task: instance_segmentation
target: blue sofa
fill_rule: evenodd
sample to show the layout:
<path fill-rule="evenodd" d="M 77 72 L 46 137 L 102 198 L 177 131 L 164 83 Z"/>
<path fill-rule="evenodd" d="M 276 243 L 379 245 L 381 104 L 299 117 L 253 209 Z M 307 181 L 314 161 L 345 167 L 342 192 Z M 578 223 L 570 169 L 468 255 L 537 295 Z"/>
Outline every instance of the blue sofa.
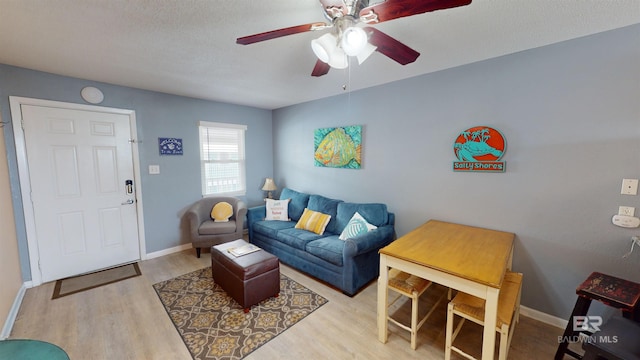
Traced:
<path fill-rule="evenodd" d="M 280 199 L 291 199 L 288 205 L 288 214 L 291 221 L 265 221 L 266 207 L 260 206 L 247 209 L 247 223 L 250 242 L 277 256 L 283 263 L 324 281 L 338 288 L 351 297 L 372 280 L 377 278 L 379 273 L 379 249 L 391 243 L 395 238 L 394 222 L 395 214 L 388 212 L 385 204 L 375 203 L 350 203 L 317 195 L 302 193 L 285 187 L 280 195 Z M 295 227 L 305 208 L 332 216 L 322 235 Z M 356 211 L 371 224 L 378 228 L 346 240 L 340 240 L 339 236 L 351 219 Z"/>

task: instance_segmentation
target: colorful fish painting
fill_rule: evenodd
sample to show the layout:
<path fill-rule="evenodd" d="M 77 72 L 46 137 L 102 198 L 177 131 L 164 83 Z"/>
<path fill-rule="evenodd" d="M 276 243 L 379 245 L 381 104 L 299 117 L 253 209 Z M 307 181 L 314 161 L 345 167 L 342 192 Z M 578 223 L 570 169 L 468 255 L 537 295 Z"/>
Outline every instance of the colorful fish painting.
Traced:
<path fill-rule="evenodd" d="M 362 126 L 350 126 L 343 127 L 319 129 L 315 131 L 314 138 L 314 145 L 315 151 L 314 155 L 315 161 L 315 165 L 321 167 L 327 167 L 348 168 L 357 169 L 361 168 L 361 156 Z"/>

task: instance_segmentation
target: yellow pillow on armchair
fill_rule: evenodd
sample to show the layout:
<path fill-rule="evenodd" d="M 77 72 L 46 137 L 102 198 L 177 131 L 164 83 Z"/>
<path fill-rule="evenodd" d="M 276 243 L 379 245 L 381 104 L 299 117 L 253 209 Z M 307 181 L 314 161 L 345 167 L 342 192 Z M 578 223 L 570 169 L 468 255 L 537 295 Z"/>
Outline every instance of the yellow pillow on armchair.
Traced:
<path fill-rule="evenodd" d="M 233 215 L 233 209 L 232 205 L 227 202 L 220 202 L 213 206 L 211 213 L 211 217 L 214 221 L 219 222 L 228 222 L 230 217 Z"/>

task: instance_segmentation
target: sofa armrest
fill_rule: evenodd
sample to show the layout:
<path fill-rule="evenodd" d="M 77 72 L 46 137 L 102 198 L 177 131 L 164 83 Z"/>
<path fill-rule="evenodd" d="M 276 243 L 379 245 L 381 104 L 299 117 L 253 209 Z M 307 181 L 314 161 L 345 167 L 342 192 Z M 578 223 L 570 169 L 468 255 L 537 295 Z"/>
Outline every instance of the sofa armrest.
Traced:
<path fill-rule="evenodd" d="M 376 249 L 376 251 L 392 242 L 394 239 L 394 227 L 390 225 L 385 225 L 359 236 L 345 240 L 345 248 L 343 256 L 346 258 L 353 257 Z"/>
<path fill-rule="evenodd" d="M 253 237 L 253 225 L 255 222 L 264 220 L 266 216 L 266 208 L 265 204 L 260 206 L 252 207 L 247 210 L 247 225 L 250 242 Z"/>
<path fill-rule="evenodd" d="M 249 225 L 253 223 L 253 222 L 260 221 L 264 220 L 266 216 L 266 208 L 265 204 L 260 206 L 252 207 L 247 210 L 247 220 Z"/>

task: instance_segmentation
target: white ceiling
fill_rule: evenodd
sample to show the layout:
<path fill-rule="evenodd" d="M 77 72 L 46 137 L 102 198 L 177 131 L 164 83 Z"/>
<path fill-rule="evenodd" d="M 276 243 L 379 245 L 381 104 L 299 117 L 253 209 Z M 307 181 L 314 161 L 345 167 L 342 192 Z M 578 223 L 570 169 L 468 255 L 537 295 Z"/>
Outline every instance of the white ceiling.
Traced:
<path fill-rule="evenodd" d="M 373 26 L 422 53 L 415 63 L 402 66 L 377 52 L 361 65 L 353 64 L 346 70 L 333 70 L 319 78 L 309 76 L 316 61 L 309 42 L 328 30 L 293 35 L 245 46 L 235 44 L 235 38 L 276 29 L 325 20 L 319 1 L 313 0 L 0 0 L 0 63 L 85 79 L 173 94 L 269 109 L 273 109 L 343 93 L 343 85 L 352 90 L 360 89 L 625 26 L 640 23 L 640 0 L 475 0 L 467 6 L 392 20 Z"/>

